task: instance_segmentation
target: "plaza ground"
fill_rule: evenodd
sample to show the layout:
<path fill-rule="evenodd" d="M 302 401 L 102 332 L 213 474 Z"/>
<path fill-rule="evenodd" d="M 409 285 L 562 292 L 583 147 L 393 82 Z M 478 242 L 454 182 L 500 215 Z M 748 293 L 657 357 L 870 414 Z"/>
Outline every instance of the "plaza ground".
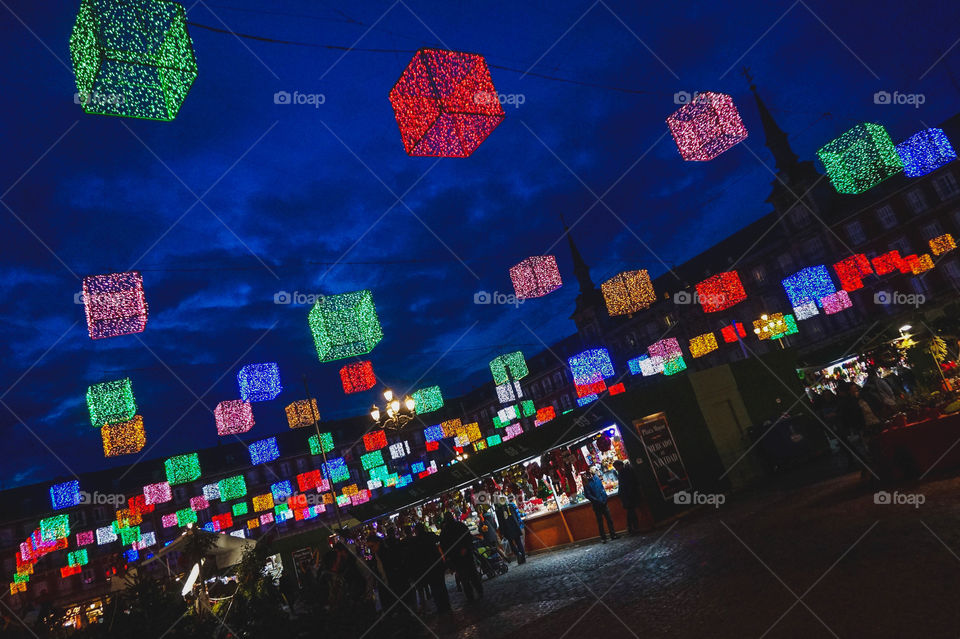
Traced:
<path fill-rule="evenodd" d="M 424 614 L 425 625 L 410 617 L 385 620 L 369 631 L 373 635 L 546 639 L 614 637 L 872 637 L 956 637 L 960 632 L 960 610 L 952 601 L 960 574 L 960 479 L 952 477 L 895 487 L 902 494 L 922 494 L 925 501 L 921 506 L 875 504 L 874 491 L 856 474 L 845 474 L 815 483 L 732 497 L 721 509 L 701 509 L 680 520 L 638 537 L 624 537 L 606 544 L 587 543 L 533 556 L 524 567 L 512 565 L 508 574 L 485 582 L 484 600 L 468 604 L 448 579 L 455 611 L 447 618 Z"/>

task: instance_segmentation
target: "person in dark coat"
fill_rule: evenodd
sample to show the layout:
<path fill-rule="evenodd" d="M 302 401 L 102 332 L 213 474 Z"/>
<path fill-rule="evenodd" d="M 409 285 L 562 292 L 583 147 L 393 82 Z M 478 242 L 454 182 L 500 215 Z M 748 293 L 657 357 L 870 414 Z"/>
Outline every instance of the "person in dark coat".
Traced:
<path fill-rule="evenodd" d="M 447 563 L 456 573 L 468 601 L 474 601 L 475 593 L 483 598 L 483 589 L 480 577 L 477 571 L 473 555 L 473 538 L 468 527 L 461 522 L 456 520 L 452 513 L 447 511 L 440 536 L 440 545 Z"/>
<path fill-rule="evenodd" d="M 640 501 L 640 491 L 638 478 L 631 466 L 625 465 L 623 461 L 618 460 L 613 463 L 618 475 L 618 495 L 626 514 L 628 534 L 636 534 L 640 532 L 640 525 L 636 509 Z"/>
<path fill-rule="evenodd" d="M 607 503 L 608 499 L 602 481 L 598 475 L 591 473 L 584 473 L 583 479 L 584 491 L 584 495 L 591 503 L 597 520 L 600 537 L 603 543 L 607 543 L 607 538 L 604 528 L 603 520 L 606 520 L 610 535 L 610 539 L 616 539 L 619 537 L 615 532 L 611 514 Z"/>
<path fill-rule="evenodd" d="M 427 529 L 423 523 L 417 523 L 415 535 L 412 539 L 410 560 L 413 568 L 413 577 L 418 580 L 421 588 L 428 588 L 439 613 L 445 613 L 451 610 L 450 602 L 445 580 L 445 572 L 443 558 L 439 549 L 440 540 L 438 536 Z"/>
<path fill-rule="evenodd" d="M 851 469 L 858 465 L 854 452 L 855 448 L 854 439 L 862 436 L 866 427 L 864 414 L 859 403 L 858 393 L 859 388 L 854 382 L 840 383 L 837 398 L 837 436 L 843 440 L 841 444 L 847 463 L 847 467 Z"/>
<path fill-rule="evenodd" d="M 517 565 L 525 564 L 526 559 L 524 546 L 522 538 L 524 524 L 518 508 L 515 503 L 508 502 L 506 497 L 501 495 L 496 513 L 499 524 L 499 534 L 507 540 L 516 557 Z"/>

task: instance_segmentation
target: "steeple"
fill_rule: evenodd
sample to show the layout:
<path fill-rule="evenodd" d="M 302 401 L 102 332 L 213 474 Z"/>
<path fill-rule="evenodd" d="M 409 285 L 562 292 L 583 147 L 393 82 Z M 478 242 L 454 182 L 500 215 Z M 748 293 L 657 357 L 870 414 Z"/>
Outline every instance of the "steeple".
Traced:
<path fill-rule="evenodd" d="M 579 283 L 581 296 L 597 290 L 591 278 L 589 266 L 585 262 L 574 241 L 569 228 L 561 214 L 561 222 L 563 222 L 564 232 L 567 237 L 574 267 L 574 273 Z"/>
<path fill-rule="evenodd" d="M 755 98 L 765 136 L 765 143 L 772 153 L 775 161 L 776 170 L 781 173 L 789 172 L 798 165 L 798 157 L 793 151 L 789 143 L 787 134 L 782 130 L 776 122 L 761 98 L 748 68 L 744 66 L 743 73 L 749 83 L 749 87 Z"/>

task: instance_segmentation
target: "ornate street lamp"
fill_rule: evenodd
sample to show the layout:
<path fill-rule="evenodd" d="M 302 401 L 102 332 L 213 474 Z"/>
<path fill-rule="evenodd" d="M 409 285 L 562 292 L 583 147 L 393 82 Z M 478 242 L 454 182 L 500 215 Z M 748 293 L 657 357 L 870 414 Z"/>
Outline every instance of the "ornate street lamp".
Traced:
<path fill-rule="evenodd" d="M 416 416 L 416 402 L 408 395 L 402 400 L 395 397 L 392 390 L 386 389 L 383 394 L 386 403 L 383 416 L 377 404 L 372 406 L 370 415 L 374 422 L 384 429 L 400 430 Z"/>

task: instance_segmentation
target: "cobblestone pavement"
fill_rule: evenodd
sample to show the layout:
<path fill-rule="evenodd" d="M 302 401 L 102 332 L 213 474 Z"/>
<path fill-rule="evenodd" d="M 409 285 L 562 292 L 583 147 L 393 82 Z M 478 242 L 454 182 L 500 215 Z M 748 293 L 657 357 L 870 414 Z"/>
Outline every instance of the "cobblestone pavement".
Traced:
<path fill-rule="evenodd" d="M 423 624 L 412 618 L 382 622 L 407 636 L 475 638 L 520 637 L 534 639 L 644 637 L 871 637 L 957 637 L 960 633 L 960 607 L 952 603 L 960 576 L 960 478 L 942 479 L 898 488 L 900 495 L 921 493 L 926 501 L 921 506 L 874 504 L 874 493 L 852 473 L 803 488 L 732 498 L 718 509 L 701 510 L 642 536 L 625 537 L 607 544 L 587 543 L 531 557 L 525 566 L 512 565 L 508 574 L 485 582 L 485 599 L 468 604 L 448 581 L 455 611 L 449 616 L 423 615 Z"/>

